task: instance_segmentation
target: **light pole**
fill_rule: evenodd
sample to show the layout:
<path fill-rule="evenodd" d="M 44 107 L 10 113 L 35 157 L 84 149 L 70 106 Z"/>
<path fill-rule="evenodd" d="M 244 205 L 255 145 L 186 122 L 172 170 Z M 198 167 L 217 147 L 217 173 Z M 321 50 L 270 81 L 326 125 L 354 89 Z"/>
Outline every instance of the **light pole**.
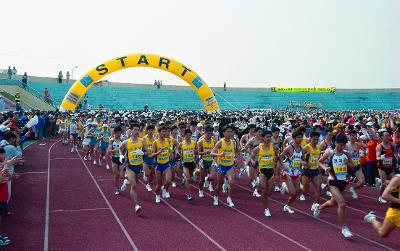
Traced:
<path fill-rule="evenodd" d="M 78 66 L 74 66 L 71 70 L 71 80 L 73 80 L 74 76 L 74 70 L 78 68 Z"/>

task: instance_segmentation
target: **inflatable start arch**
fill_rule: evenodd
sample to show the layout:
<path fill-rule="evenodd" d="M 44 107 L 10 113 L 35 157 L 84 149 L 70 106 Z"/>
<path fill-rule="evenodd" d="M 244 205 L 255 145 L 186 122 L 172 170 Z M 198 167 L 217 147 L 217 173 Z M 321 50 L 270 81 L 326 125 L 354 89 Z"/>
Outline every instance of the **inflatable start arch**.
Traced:
<path fill-rule="evenodd" d="M 202 101 L 206 111 L 208 112 L 215 111 L 219 111 L 219 106 L 215 97 L 212 91 L 204 81 L 199 76 L 199 75 L 188 67 L 177 61 L 170 58 L 153 54 L 129 54 L 109 60 L 92 69 L 88 72 L 80 79 L 73 84 L 64 98 L 60 107 L 60 111 L 75 111 L 76 108 L 81 98 L 93 84 L 105 76 L 115 71 L 132 67 L 149 67 L 161 69 L 170 72 L 186 81 L 196 92 Z"/>

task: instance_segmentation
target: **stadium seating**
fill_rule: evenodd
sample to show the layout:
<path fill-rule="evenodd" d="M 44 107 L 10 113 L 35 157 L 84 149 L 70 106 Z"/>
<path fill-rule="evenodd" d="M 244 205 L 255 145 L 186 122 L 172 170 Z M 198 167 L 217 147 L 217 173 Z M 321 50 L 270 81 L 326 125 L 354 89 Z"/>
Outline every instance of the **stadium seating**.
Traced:
<path fill-rule="evenodd" d="M 242 109 L 248 107 L 255 109 L 264 109 L 270 106 L 273 108 L 285 108 L 292 101 L 301 103 L 308 102 L 316 104 L 321 104 L 324 109 L 332 110 L 339 109 L 351 110 L 372 109 L 385 110 L 400 109 L 400 91 L 385 91 L 366 90 L 358 91 L 343 91 L 339 90 L 335 93 L 286 93 L 278 92 L 272 93 L 268 89 L 232 88 L 225 91 L 221 88 L 213 88 L 215 94 L 220 105 L 221 109 Z M 94 86 L 87 91 L 88 101 L 95 109 L 101 104 L 107 109 L 143 109 L 145 104 L 149 105 L 151 109 L 203 109 L 203 105 L 195 92 L 189 87 L 167 86 L 163 86 L 159 89 L 152 85 L 117 85 Z M 41 93 L 47 87 L 52 98 L 59 104 L 72 84 L 60 84 L 44 82 L 30 82 L 29 85 Z"/>

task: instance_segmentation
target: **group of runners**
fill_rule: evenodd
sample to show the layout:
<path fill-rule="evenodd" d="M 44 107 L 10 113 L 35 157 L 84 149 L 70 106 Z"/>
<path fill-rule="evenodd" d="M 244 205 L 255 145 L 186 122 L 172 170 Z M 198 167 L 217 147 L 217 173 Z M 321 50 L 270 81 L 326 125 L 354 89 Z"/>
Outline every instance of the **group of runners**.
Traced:
<path fill-rule="evenodd" d="M 120 113 L 64 114 L 57 121 L 63 144 L 71 144 L 71 152 L 78 151 L 78 146 L 82 144 L 85 161 L 93 161 L 94 165 L 112 168 L 114 179 L 115 195 L 119 195 L 129 187 L 135 213 L 142 213 L 137 187 L 141 177 L 148 192 L 155 191 L 155 202 L 170 198 L 171 188 L 179 186 L 186 190 L 186 198 L 189 202 L 195 198 L 194 191 L 198 182 L 198 197 L 203 198 L 205 188 L 213 195 L 212 205 L 218 206 L 221 191 L 227 194 L 226 201 L 230 207 L 235 207 L 233 185 L 237 176 L 248 175 L 253 197 L 261 197 L 265 217 L 272 217 L 268 204 L 268 200 L 273 191 L 287 194 L 287 201 L 283 208 L 283 212 L 291 214 L 295 213 L 292 207 L 298 200 L 305 201 L 305 195 L 311 191 L 310 213 L 316 218 L 328 208 L 336 207 L 343 237 L 350 239 L 353 235 L 346 222 L 346 203 L 343 193 L 347 187 L 355 200 L 358 196 L 357 191 L 365 186 L 365 178 L 360 159 L 366 154 L 375 154 L 380 180 L 378 202 L 382 204 L 390 203 L 385 219 L 381 224 L 377 219 L 376 213 L 371 211 L 365 218 L 381 236 L 385 237 L 394 229 L 400 226 L 400 176 L 398 172 L 398 158 L 400 146 L 400 128 L 391 117 L 391 123 L 377 130 L 371 129 L 367 133 L 354 127 L 354 122 L 327 124 L 321 123 L 322 119 L 318 120 L 311 125 L 306 121 L 277 121 L 271 120 L 261 124 L 259 119 L 249 119 L 245 121 L 238 119 L 226 119 L 230 114 L 220 117 L 200 117 L 190 114 L 162 113 L 157 116 L 135 112 Z M 369 153 L 367 143 L 372 140 L 378 142 L 375 153 Z M 325 193 L 331 198 L 320 205 L 321 193 Z"/>

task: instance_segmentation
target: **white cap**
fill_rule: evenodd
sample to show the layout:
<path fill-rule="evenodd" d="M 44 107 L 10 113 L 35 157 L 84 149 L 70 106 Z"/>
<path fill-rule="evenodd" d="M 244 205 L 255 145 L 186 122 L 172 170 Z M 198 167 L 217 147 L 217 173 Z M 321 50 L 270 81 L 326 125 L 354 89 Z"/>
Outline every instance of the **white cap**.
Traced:
<path fill-rule="evenodd" d="M 202 123 L 198 123 L 197 126 L 198 127 L 203 127 Z"/>
<path fill-rule="evenodd" d="M 373 126 L 374 124 L 374 123 L 370 121 L 371 122 L 369 122 L 365 125 L 369 126 Z"/>
<path fill-rule="evenodd" d="M 361 135 L 360 138 L 363 140 L 367 140 L 369 138 L 365 135 Z"/>
<path fill-rule="evenodd" d="M 103 124 L 102 128 L 103 127 L 104 128 L 109 126 L 107 124 Z"/>

